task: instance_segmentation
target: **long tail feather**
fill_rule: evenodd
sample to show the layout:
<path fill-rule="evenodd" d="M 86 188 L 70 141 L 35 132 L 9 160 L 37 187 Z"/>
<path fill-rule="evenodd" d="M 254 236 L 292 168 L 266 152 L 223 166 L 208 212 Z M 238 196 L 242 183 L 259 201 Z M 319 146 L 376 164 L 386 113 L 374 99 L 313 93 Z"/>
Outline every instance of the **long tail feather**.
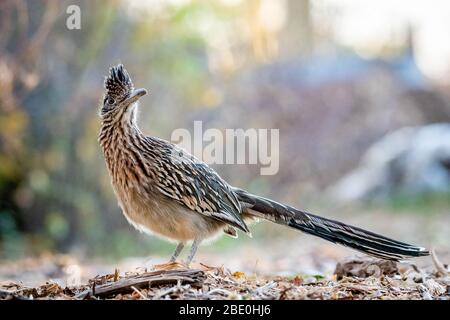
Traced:
<path fill-rule="evenodd" d="M 254 216 L 269 220 L 278 224 L 285 225 L 312 235 L 317 236 L 326 240 L 346 246 L 373 256 L 388 260 L 399 261 L 403 260 L 408 257 L 416 257 L 429 255 L 429 252 L 424 248 L 412 245 L 388 238 L 384 236 L 336 221 L 322 217 L 287 206 L 265 198 L 253 195 L 240 189 L 235 189 L 239 200 L 243 204 L 245 213 Z"/>

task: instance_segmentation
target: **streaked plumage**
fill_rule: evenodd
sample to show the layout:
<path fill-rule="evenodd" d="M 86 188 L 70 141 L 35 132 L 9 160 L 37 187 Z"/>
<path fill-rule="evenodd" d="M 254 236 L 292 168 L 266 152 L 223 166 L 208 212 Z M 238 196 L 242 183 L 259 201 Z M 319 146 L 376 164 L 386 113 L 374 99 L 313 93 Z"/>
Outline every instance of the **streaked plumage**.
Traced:
<path fill-rule="evenodd" d="M 143 89 L 135 89 L 127 71 L 121 65 L 111 68 L 109 76 L 105 80 L 106 91 L 100 113 L 102 122 L 99 138 L 113 186 L 121 208 L 128 221 L 140 230 L 156 234 L 180 242 L 172 259 L 176 258 L 187 241 L 194 241 L 188 262 L 192 259 L 199 243 L 204 239 L 211 238 L 222 232 L 232 236 L 237 236 L 236 229 L 250 233 L 245 221 L 260 218 L 291 227 L 336 243 L 388 260 L 400 260 L 409 256 L 420 256 L 429 254 L 425 249 L 400 242 L 354 227 L 335 221 L 310 214 L 265 198 L 259 197 L 229 185 L 210 167 L 170 142 L 154 137 L 145 136 L 139 129 L 136 122 L 137 100 L 147 92 Z"/>

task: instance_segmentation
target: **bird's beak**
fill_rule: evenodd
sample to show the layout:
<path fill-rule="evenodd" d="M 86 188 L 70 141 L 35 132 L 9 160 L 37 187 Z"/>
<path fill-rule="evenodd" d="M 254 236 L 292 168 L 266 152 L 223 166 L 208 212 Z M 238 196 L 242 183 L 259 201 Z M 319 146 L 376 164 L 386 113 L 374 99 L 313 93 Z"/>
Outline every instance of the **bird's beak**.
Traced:
<path fill-rule="evenodd" d="M 133 90 L 133 91 L 128 98 L 126 98 L 125 102 L 127 105 L 131 104 L 135 102 L 143 96 L 147 94 L 147 90 L 143 88 L 139 88 L 141 89 L 137 89 Z"/>

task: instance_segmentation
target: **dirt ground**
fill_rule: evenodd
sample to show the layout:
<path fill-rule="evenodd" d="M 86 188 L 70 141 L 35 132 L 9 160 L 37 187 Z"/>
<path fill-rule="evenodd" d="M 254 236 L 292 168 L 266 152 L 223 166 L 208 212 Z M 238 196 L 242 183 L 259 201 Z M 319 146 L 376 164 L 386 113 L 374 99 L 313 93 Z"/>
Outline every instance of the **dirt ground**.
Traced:
<path fill-rule="evenodd" d="M 280 236 L 280 229 L 264 230 L 253 239 L 238 240 L 230 247 L 220 249 L 214 246 L 202 247 L 189 269 L 180 264 L 170 265 L 164 264 L 170 254 L 146 257 L 128 258 L 112 263 L 106 263 L 100 259 L 77 258 L 73 255 L 45 255 L 10 261 L 0 261 L 0 299 L 443 299 L 450 300 L 450 272 L 447 264 L 450 260 L 450 218 L 446 215 L 429 218 L 418 216 L 401 215 L 393 217 L 374 212 L 363 216 L 347 217 L 347 221 L 355 225 L 368 226 L 367 219 L 371 219 L 371 228 L 388 235 L 395 234 L 397 238 L 403 239 L 435 249 L 436 256 L 417 258 L 402 264 L 373 259 L 346 248 L 329 243 L 316 238 L 289 231 Z"/>

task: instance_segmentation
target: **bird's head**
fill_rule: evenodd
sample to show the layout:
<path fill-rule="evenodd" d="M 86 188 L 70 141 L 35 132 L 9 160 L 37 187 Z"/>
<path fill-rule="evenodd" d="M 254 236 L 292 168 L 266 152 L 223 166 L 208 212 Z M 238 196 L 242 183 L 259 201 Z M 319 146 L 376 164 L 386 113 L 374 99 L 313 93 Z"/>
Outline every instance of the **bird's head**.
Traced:
<path fill-rule="evenodd" d="M 106 90 L 104 95 L 103 102 L 100 113 L 102 117 L 107 114 L 115 114 L 118 112 L 126 112 L 136 102 L 143 96 L 147 94 L 147 90 L 142 88 L 138 89 L 135 89 L 130 77 L 128 73 L 121 63 L 117 66 L 110 68 L 110 73 L 105 79 L 104 85 Z"/>

